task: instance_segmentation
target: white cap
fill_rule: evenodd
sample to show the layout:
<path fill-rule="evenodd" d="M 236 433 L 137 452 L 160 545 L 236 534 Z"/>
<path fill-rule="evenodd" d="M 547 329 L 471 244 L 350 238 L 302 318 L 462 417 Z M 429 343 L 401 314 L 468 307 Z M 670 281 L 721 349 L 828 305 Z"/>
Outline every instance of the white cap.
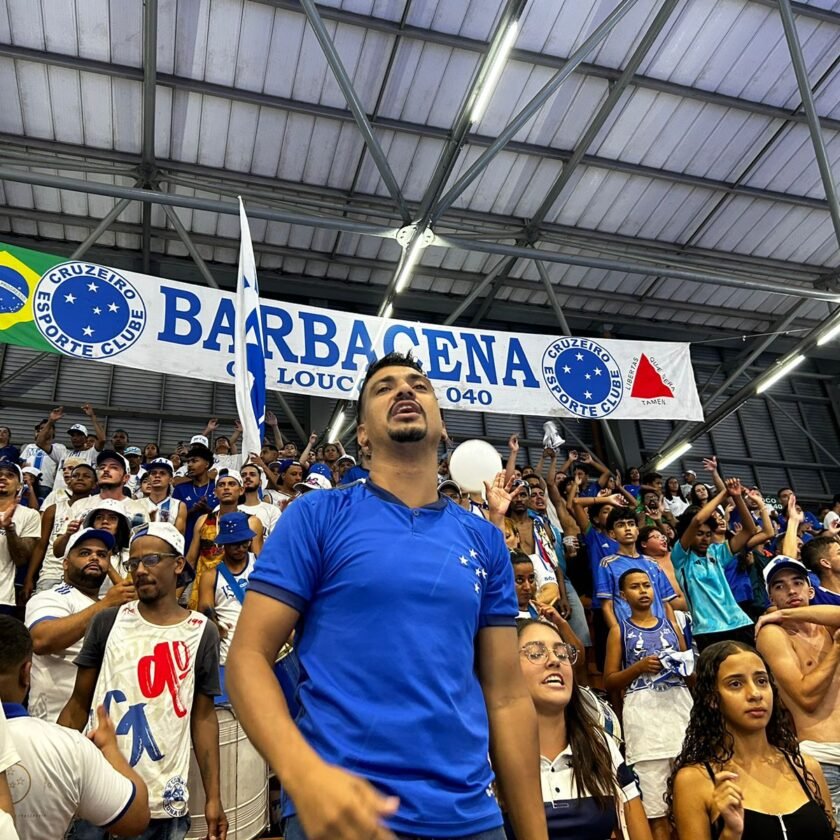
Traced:
<path fill-rule="evenodd" d="M 30 466 L 26 466 L 22 468 L 22 474 L 29 474 L 37 477 L 41 477 L 42 473 L 36 467 Z"/>
<path fill-rule="evenodd" d="M 209 448 L 209 439 L 204 435 L 198 434 L 191 437 L 190 441 L 190 445 L 200 444 L 204 446 Z"/>
<path fill-rule="evenodd" d="M 217 483 L 219 479 L 227 477 L 232 478 L 241 486 L 243 485 L 243 480 L 239 471 L 231 468 L 223 467 L 218 470 L 216 479 Z"/>
<path fill-rule="evenodd" d="M 74 424 L 68 429 L 68 433 L 75 432 L 81 432 L 86 436 L 88 435 L 88 431 L 85 425 L 81 424 Z"/>
<path fill-rule="evenodd" d="M 83 525 L 89 528 L 93 527 L 93 522 L 95 518 L 95 514 L 100 511 L 106 511 L 115 513 L 124 518 L 129 529 L 131 526 L 132 518 L 128 513 L 123 502 L 118 499 L 100 499 L 89 509 L 84 518 Z"/>
<path fill-rule="evenodd" d="M 304 493 L 313 490 L 327 490 L 332 489 L 332 485 L 326 477 L 317 473 L 311 473 L 303 482 L 299 482 L 294 485 L 294 489 Z"/>
<path fill-rule="evenodd" d="M 352 455 L 345 454 L 337 459 L 336 464 L 346 461 L 350 462 L 352 465 L 356 465 L 356 460 Z"/>
<path fill-rule="evenodd" d="M 135 540 L 147 536 L 155 537 L 161 539 L 169 544 L 179 556 L 183 556 L 185 544 L 183 535 L 177 529 L 173 524 L 166 522 L 149 522 L 135 528 L 132 532 L 129 545 L 133 544 Z"/>
<path fill-rule="evenodd" d="M 772 577 L 779 571 L 785 569 L 791 569 L 800 574 L 808 581 L 808 569 L 802 562 L 794 558 L 784 555 L 777 555 L 766 565 L 763 571 L 764 580 L 769 592 Z"/>

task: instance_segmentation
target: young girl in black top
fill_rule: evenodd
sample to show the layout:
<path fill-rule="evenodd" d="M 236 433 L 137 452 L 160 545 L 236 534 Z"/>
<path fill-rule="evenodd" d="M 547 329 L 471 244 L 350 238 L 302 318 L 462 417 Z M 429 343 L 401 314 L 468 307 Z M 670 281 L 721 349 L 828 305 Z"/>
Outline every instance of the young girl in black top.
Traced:
<path fill-rule="evenodd" d="M 766 663 L 753 648 L 742 643 L 724 641 L 712 645 L 702 652 L 698 665 L 695 700 L 685 740 L 668 787 L 678 836 L 695 840 L 832 840 L 837 836 L 831 812 L 831 800 L 819 763 L 800 752 L 791 716 L 782 703 Z"/>

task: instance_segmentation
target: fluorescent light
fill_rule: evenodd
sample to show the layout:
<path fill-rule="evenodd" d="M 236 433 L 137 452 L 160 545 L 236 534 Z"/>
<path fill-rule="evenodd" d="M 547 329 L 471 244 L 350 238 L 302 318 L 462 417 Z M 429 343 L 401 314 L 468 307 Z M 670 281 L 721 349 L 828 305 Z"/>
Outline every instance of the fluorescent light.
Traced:
<path fill-rule="evenodd" d="M 827 343 L 836 337 L 840 334 L 840 324 L 837 324 L 817 340 L 817 345 L 821 346 Z"/>
<path fill-rule="evenodd" d="M 343 425 L 345 420 L 345 414 L 344 410 L 341 410 L 335 419 L 329 431 L 328 435 L 327 442 L 334 442 L 338 440 Z"/>
<path fill-rule="evenodd" d="M 767 390 L 775 384 L 805 360 L 805 355 L 799 354 L 778 366 L 768 378 L 757 385 L 756 390 L 756 394 L 760 394 Z"/>
<path fill-rule="evenodd" d="M 395 293 L 399 293 L 405 289 L 410 279 L 412 271 L 420 256 L 422 250 L 425 245 L 424 237 L 422 232 L 418 232 L 415 237 L 414 242 L 408 251 L 404 252 L 404 257 L 399 272 L 395 286 Z"/>
<path fill-rule="evenodd" d="M 657 471 L 664 469 L 687 452 L 692 448 L 692 442 L 686 441 L 677 446 L 668 453 L 664 455 L 657 461 L 656 466 Z"/>
<path fill-rule="evenodd" d="M 386 319 L 390 318 L 393 313 L 393 303 L 389 302 L 384 309 L 380 316 L 381 317 Z"/>
<path fill-rule="evenodd" d="M 475 124 L 480 121 L 497 84 L 510 52 L 515 42 L 518 32 L 518 21 L 514 20 L 509 25 L 482 83 L 480 91 L 473 105 L 470 117 L 471 123 Z"/>

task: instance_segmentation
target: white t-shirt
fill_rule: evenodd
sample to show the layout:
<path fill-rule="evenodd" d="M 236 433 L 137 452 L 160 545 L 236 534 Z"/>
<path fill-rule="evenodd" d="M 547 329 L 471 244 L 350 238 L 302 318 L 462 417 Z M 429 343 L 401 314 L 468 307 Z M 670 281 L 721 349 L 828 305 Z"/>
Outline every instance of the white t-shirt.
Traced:
<path fill-rule="evenodd" d="M 96 467 L 96 462 L 99 452 L 93 447 L 83 450 L 70 450 L 65 447 L 65 456 L 60 459 L 54 482 L 53 489 L 64 489 L 66 485 L 64 480 L 63 467 L 67 458 L 78 458 L 90 465 L 95 471 Z M 55 449 L 56 444 L 53 444 L 53 449 Z"/>
<path fill-rule="evenodd" d="M 41 486 L 51 488 L 55 483 L 58 466 L 67 456 L 67 448 L 61 444 L 53 443 L 49 454 L 34 443 L 25 445 L 21 453 L 21 459 L 29 466 L 35 467 L 41 474 Z"/>
<path fill-rule="evenodd" d="M 221 640 L 220 649 L 220 663 L 224 666 L 241 611 L 242 606 L 225 577 L 219 570 L 222 564 L 216 567 L 215 608 L 219 622 L 227 631 L 226 637 Z M 247 589 L 249 576 L 253 570 L 256 559 L 254 554 L 249 552 L 247 565 L 242 572 L 233 576 L 243 592 Z"/>
<path fill-rule="evenodd" d="M 12 740 L 5 714 L 0 704 L 0 772 L 4 772 L 12 765 L 18 762 L 20 758 Z"/>
<path fill-rule="evenodd" d="M 15 605 L 14 583 L 16 568 L 9 553 L 7 536 L 4 530 L 0 528 L 0 604 Z M 11 518 L 18 537 L 23 538 L 35 537 L 40 539 L 41 524 L 39 511 L 17 505 Z"/>
<path fill-rule="evenodd" d="M 226 455 L 214 455 L 214 467 L 217 471 L 222 468 L 233 469 L 238 471 L 241 470 L 244 458 L 243 454 L 230 454 Z"/>
<path fill-rule="evenodd" d="M 663 496 L 663 500 L 664 506 L 675 518 L 679 518 L 685 511 L 691 505 L 677 496 L 674 496 L 671 500 Z"/>
<path fill-rule="evenodd" d="M 261 522 L 263 526 L 263 536 L 266 537 L 271 533 L 279 520 L 281 513 L 278 507 L 270 503 L 262 501 L 255 505 L 239 504 L 238 510 L 247 514 L 258 518 Z"/>
<path fill-rule="evenodd" d="M 66 529 L 68 521 L 72 518 L 70 513 L 71 503 L 63 490 L 53 494 L 55 501 L 55 511 L 53 525 L 48 541 L 39 576 L 41 580 L 62 579 L 64 574 L 62 558 L 57 558 L 54 552 L 53 545 L 55 541 Z"/>
<path fill-rule="evenodd" d="M 72 819 L 76 816 L 99 826 L 107 826 L 119 819 L 132 802 L 136 792 L 134 784 L 115 770 L 91 741 L 75 730 L 28 716 L 21 706 L 6 706 L 10 732 L 21 760 L 6 772 L 16 814 L 16 823 L 21 840 L 58 840 L 64 836 Z"/>
<path fill-rule="evenodd" d="M 31 715 L 55 723 L 60 713 L 72 695 L 77 671 L 74 661 L 82 649 L 83 637 L 70 647 L 58 653 L 42 655 L 35 654 L 32 661 L 29 711 Z M 30 632 L 35 625 L 45 621 L 64 618 L 79 613 L 97 602 L 66 582 L 54 588 L 35 594 L 26 605 L 25 623 Z"/>
<path fill-rule="evenodd" d="M 173 625 L 156 625 L 145 620 L 140 613 L 138 600 L 104 610 L 96 616 L 88 629 L 82 651 L 75 662 L 81 667 L 99 667 L 90 713 L 92 721 L 98 704 L 105 704 L 115 725 L 119 749 L 148 786 L 151 817 L 159 819 L 179 817 L 188 813 L 191 734 L 190 721 L 195 692 L 211 696 L 219 693 L 219 636 L 215 625 L 198 612 L 190 611 L 180 623 Z"/>

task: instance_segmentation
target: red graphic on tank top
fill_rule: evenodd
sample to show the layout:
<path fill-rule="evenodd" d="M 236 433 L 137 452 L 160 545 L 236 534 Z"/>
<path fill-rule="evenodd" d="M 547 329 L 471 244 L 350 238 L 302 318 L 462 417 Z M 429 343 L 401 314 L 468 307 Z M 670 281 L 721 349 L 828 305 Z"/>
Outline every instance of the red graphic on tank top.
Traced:
<path fill-rule="evenodd" d="M 166 689 L 169 693 L 173 704 L 173 709 L 178 717 L 184 717 L 188 711 L 181 701 L 179 693 L 179 684 L 190 671 L 190 655 L 188 645 L 182 641 L 157 643 L 152 655 L 141 657 L 138 663 L 138 678 L 140 690 L 145 697 L 152 699 L 159 697 Z"/>
<path fill-rule="evenodd" d="M 661 376 L 645 354 L 642 354 L 638 366 L 630 397 L 648 399 L 660 397 L 674 398 L 673 390 L 666 385 Z"/>

